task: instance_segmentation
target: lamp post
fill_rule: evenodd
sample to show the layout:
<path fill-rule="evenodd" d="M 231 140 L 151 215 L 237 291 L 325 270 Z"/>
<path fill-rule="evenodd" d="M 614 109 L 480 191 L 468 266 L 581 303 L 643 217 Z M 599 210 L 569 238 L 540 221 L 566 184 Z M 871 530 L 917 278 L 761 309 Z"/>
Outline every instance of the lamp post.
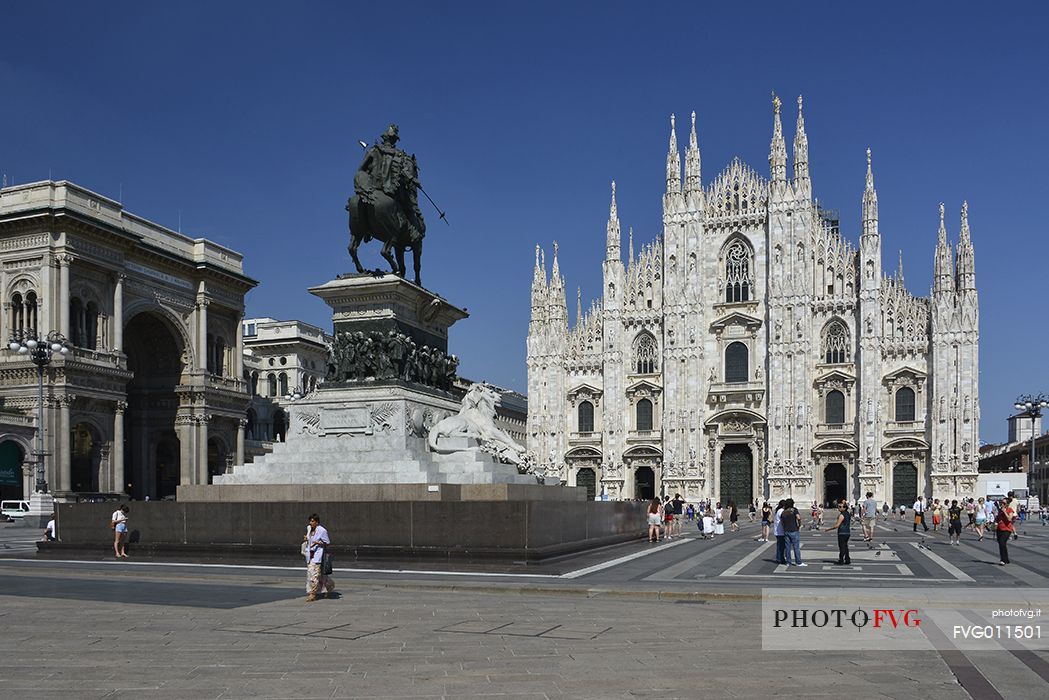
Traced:
<path fill-rule="evenodd" d="M 1032 489 L 1032 483 L 1035 459 L 1035 442 L 1037 437 L 1036 420 L 1042 416 L 1042 409 L 1049 408 L 1049 397 L 1041 393 L 1036 396 L 1032 395 L 1021 395 L 1014 404 L 1014 408 L 1022 415 L 1030 416 L 1032 429 L 1030 452 L 1030 459 L 1027 478 L 1028 498 Z"/>
<path fill-rule="evenodd" d="M 48 492 L 45 467 L 44 433 L 43 387 L 44 369 L 51 363 L 54 352 L 65 356 L 69 351 L 66 338 L 60 332 L 52 331 L 41 337 L 33 330 L 17 331 L 10 341 L 8 347 L 11 352 L 28 357 L 37 368 L 38 385 L 36 475 L 34 494 L 30 500 L 30 515 L 45 517 L 50 515 L 53 509 L 53 498 Z"/>
<path fill-rule="evenodd" d="M 306 390 L 298 387 L 290 389 L 283 397 L 288 401 L 293 402 L 301 399 L 307 394 Z"/>

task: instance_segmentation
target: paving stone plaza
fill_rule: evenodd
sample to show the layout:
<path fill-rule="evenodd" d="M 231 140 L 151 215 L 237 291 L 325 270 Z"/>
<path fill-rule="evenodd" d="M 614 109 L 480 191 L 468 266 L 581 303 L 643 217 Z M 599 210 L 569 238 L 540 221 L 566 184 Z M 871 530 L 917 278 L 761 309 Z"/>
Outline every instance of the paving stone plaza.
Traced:
<path fill-rule="evenodd" d="M 840 696 L 844 690 L 862 697 L 1026 697 L 1049 681 L 1049 657 L 1044 652 L 1018 650 L 837 652 L 821 650 L 763 651 L 760 621 L 762 589 L 789 586 L 809 586 L 815 595 L 856 586 L 905 587 L 919 592 L 963 585 L 976 605 L 1003 588 L 1049 588 L 1049 529 L 1031 523 L 1011 547 L 1014 565 L 999 568 L 994 544 L 967 532 L 960 547 L 949 547 L 941 533 L 913 534 L 907 522 L 879 521 L 874 548 L 854 545 L 852 567 L 832 566 L 838 551 L 830 535 L 802 534 L 804 568 L 776 566 L 771 544 L 755 542 L 757 525 L 707 541 L 687 529 L 680 538 L 657 544 L 632 543 L 532 567 L 462 565 L 453 567 L 404 562 L 373 569 L 336 567 L 339 599 L 303 603 L 303 569 L 297 560 L 235 567 L 85 557 L 83 561 L 39 560 L 24 528 L 2 527 L 0 621 L 1 683 L 6 697 L 154 697 L 158 698 L 329 697 L 692 697 L 711 688 L 728 697 L 764 697 L 783 690 L 814 697 Z"/>

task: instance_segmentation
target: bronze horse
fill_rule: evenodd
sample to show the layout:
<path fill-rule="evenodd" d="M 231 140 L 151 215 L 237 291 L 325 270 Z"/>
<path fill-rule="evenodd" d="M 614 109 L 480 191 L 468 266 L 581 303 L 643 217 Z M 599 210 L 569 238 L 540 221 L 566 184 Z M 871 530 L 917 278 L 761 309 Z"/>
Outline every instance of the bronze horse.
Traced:
<path fill-rule="evenodd" d="M 390 264 L 393 273 L 403 278 L 406 274 L 405 251 L 410 249 L 413 254 L 414 282 L 421 287 L 420 266 L 425 225 L 419 212 L 416 196 L 417 176 L 417 167 L 413 158 L 404 165 L 407 172 L 398 173 L 396 192 L 397 196 L 393 198 L 378 188 L 370 193 L 374 203 L 363 202 L 357 193 L 349 199 L 346 208 L 350 214 L 348 223 L 351 239 L 348 249 L 358 273 L 367 272 L 358 259 L 357 251 L 361 243 L 374 239 L 383 242 L 382 257 Z M 382 274 L 379 269 L 374 274 Z"/>

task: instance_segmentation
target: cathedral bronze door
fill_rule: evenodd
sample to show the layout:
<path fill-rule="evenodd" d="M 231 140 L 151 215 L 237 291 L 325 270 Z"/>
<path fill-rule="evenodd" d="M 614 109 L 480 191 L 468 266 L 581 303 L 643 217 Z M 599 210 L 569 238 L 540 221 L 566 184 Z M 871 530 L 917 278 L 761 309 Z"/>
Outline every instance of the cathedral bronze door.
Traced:
<path fill-rule="evenodd" d="M 720 500 L 724 507 L 731 501 L 738 506 L 750 503 L 753 498 L 752 454 L 750 448 L 746 445 L 735 444 L 725 446 L 721 452 L 720 463 Z"/>
<path fill-rule="evenodd" d="M 847 471 L 844 465 L 839 463 L 835 463 L 827 466 L 824 470 L 824 506 L 829 508 L 835 506 L 838 500 L 847 498 L 847 482 L 848 480 Z"/>
<path fill-rule="evenodd" d="M 912 462 L 900 462 L 893 467 L 893 477 L 892 506 L 905 505 L 909 508 L 917 499 L 917 470 Z"/>
<path fill-rule="evenodd" d="M 655 476 L 652 467 L 643 466 L 639 467 L 635 470 L 635 497 L 644 500 L 650 500 L 655 498 Z"/>
<path fill-rule="evenodd" d="M 596 496 L 596 475 L 594 469 L 587 467 L 578 469 L 576 477 L 576 486 L 586 488 L 587 500 L 594 500 Z"/>

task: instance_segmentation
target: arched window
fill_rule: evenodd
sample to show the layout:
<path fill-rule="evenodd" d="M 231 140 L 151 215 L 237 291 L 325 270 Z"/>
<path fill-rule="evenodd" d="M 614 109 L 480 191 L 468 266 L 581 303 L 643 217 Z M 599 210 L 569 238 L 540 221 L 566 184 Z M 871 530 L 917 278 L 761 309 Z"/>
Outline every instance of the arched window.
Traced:
<path fill-rule="evenodd" d="M 285 372 L 281 372 L 279 376 L 279 396 L 284 396 L 289 393 L 288 386 L 288 376 Z"/>
<path fill-rule="evenodd" d="M 84 313 L 84 326 L 83 346 L 93 350 L 97 348 L 97 332 L 99 311 L 96 303 L 93 301 L 87 303 Z"/>
<path fill-rule="evenodd" d="M 84 335 L 82 326 L 83 312 L 83 308 L 81 300 L 76 297 L 70 298 L 69 309 L 69 325 L 71 338 L 71 342 L 74 347 L 82 347 L 84 343 Z"/>
<path fill-rule="evenodd" d="M 749 248 L 742 242 L 737 240 L 732 243 L 726 252 L 725 261 L 726 268 L 725 287 L 725 301 L 730 303 L 748 301 L 753 287 L 752 258 Z"/>
<path fill-rule="evenodd" d="M 825 404 L 825 419 L 827 424 L 834 425 L 839 425 L 845 423 L 845 398 L 843 393 L 837 390 L 833 390 L 826 395 Z"/>
<path fill-rule="evenodd" d="M 37 294 L 33 291 L 26 292 L 25 301 L 24 330 L 33 332 L 37 332 Z"/>
<path fill-rule="evenodd" d="M 746 345 L 741 342 L 733 342 L 727 348 L 725 354 L 725 382 L 732 383 L 747 382 L 749 379 L 749 351 Z"/>
<path fill-rule="evenodd" d="M 825 363 L 836 364 L 845 363 L 849 361 L 851 346 L 848 329 L 841 321 L 834 321 L 827 326 L 824 332 L 823 345 Z"/>
<path fill-rule="evenodd" d="M 216 337 L 214 343 L 214 353 L 215 357 L 214 362 L 214 374 L 221 376 L 224 374 L 224 364 L 225 346 L 224 339 L 220 337 Z"/>
<path fill-rule="evenodd" d="M 270 373 L 267 378 L 268 382 L 268 397 L 273 398 L 278 397 L 278 390 L 277 378 L 274 373 Z"/>
<path fill-rule="evenodd" d="M 639 431 L 649 431 L 653 429 L 653 405 L 651 401 L 647 399 L 640 399 L 636 405 L 636 429 Z"/>
<path fill-rule="evenodd" d="M 657 360 L 658 348 L 654 337 L 650 333 L 644 332 L 638 335 L 634 341 L 633 356 L 633 363 L 636 373 L 641 374 L 650 374 L 658 371 L 658 364 Z"/>
<path fill-rule="evenodd" d="M 915 394 L 914 390 L 908 387 L 903 387 L 897 390 L 895 397 L 895 421 L 915 421 Z"/>
<path fill-rule="evenodd" d="M 582 401 L 578 407 L 578 432 L 594 432 L 594 405 L 588 401 Z"/>
<path fill-rule="evenodd" d="M 12 297 L 10 309 L 10 328 L 12 332 L 24 330 L 24 313 L 23 298 L 21 294 L 16 292 Z"/>

